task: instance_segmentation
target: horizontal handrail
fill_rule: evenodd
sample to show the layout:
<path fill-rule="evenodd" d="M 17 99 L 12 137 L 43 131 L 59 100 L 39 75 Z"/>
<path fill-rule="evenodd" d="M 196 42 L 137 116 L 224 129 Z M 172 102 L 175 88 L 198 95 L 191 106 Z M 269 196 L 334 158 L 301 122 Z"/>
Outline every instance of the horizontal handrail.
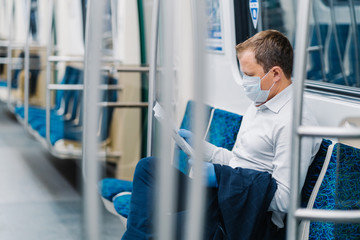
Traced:
<path fill-rule="evenodd" d="M 84 89 L 84 85 L 82 84 L 49 84 L 48 89 L 51 90 L 82 90 Z M 124 86 L 120 85 L 110 85 L 102 84 L 104 85 L 99 85 L 99 89 L 102 90 L 122 90 Z"/>
<path fill-rule="evenodd" d="M 97 104 L 99 105 L 97 106 L 104 107 L 109 107 L 126 108 L 131 108 L 148 107 L 148 103 L 146 102 L 113 102 L 101 102 Z"/>
<path fill-rule="evenodd" d="M 82 56 L 49 56 L 48 61 L 51 62 L 84 62 L 84 57 Z M 104 57 L 100 60 L 103 62 L 121 62 L 121 60 L 110 57 Z"/>
<path fill-rule="evenodd" d="M 25 43 L 15 42 L 10 43 L 10 41 L 8 40 L 0 40 L 0 47 L 7 47 L 11 46 L 13 48 L 25 48 Z M 37 44 L 32 43 L 28 46 L 32 49 L 37 48 L 46 48 L 46 46 L 45 45 Z"/>
<path fill-rule="evenodd" d="M 12 49 L 20 49 L 25 48 L 25 44 L 23 43 L 11 43 L 11 44 L 7 41 L 3 41 L 5 42 L 0 42 L 0 47 L 7 47 L 11 46 Z"/>
<path fill-rule="evenodd" d="M 345 223 L 360 223 L 360 210 L 341 210 L 319 209 L 297 209 L 295 212 L 295 217 L 299 219 L 302 219 L 314 221 L 330 222 Z"/>
<path fill-rule="evenodd" d="M 104 84 L 105 85 L 100 85 L 99 88 L 101 90 L 122 90 L 124 89 L 123 85 L 119 85 L 119 84 L 116 85 L 112 84 L 108 85 Z"/>
<path fill-rule="evenodd" d="M 11 58 L 12 60 L 12 64 L 22 64 L 22 63 L 24 60 L 24 58 L 17 58 L 13 57 Z M 0 64 L 9 64 L 9 58 L 7 57 L 0 57 Z"/>
<path fill-rule="evenodd" d="M 49 90 L 82 90 L 84 89 L 84 85 L 82 84 L 49 84 L 48 87 Z"/>
<path fill-rule="evenodd" d="M 124 65 L 120 66 L 108 66 L 102 67 L 102 71 L 103 70 L 111 72 L 149 72 L 149 66 L 141 66 L 127 65 Z"/>
<path fill-rule="evenodd" d="M 48 61 L 51 62 L 84 62 L 84 58 L 82 55 L 81 57 L 77 56 L 49 56 Z"/>
<path fill-rule="evenodd" d="M 308 52 L 313 51 L 317 51 L 322 49 L 324 47 L 320 46 L 311 46 L 307 48 L 307 50 Z"/>
<path fill-rule="evenodd" d="M 0 40 L 0 47 L 5 47 L 9 46 L 10 41 L 8 40 Z"/>
<path fill-rule="evenodd" d="M 360 128 L 356 127 L 347 128 L 343 127 L 333 127 L 313 126 L 300 126 L 297 131 L 299 135 L 303 136 L 324 137 L 351 138 L 360 138 Z"/>

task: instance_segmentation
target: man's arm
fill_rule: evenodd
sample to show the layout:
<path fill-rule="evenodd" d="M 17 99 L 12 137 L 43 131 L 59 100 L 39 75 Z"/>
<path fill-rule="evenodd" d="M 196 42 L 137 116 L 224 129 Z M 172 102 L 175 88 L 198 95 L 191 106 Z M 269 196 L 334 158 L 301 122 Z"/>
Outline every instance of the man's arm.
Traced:
<path fill-rule="evenodd" d="M 205 161 L 223 165 L 228 165 L 231 158 L 234 157 L 233 152 L 228 150 L 224 148 L 218 147 L 208 142 L 204 142 L 204 155 Z"/>
<path fill-rule="evenodd" d="M 277 132 L 277 136 L 275 138 L 275 156 L 273 162 L 273 172 L 272 176 L 276 179 L 278 186 L 277 190 L 270 206 L 269 210 L 274 211 L 287 212 L 289 204 L 290 194 L 290 176 L 291 158 L 292 156 L 290 152 L 291 146 L 291 126 L 285 126 Z M 299 185 L 301 190 L 304 183 L 306 177 L 307 171 L 321 143 L 321 139 L 315 138 L 306 137 L 301 139 L 301 149 L 300 172 L 300 180 Z M 312 119 L 306 119 L 306 116 L 303 120 L 303 125 L 316 125 L 317 123 L 312 121 Z"/>

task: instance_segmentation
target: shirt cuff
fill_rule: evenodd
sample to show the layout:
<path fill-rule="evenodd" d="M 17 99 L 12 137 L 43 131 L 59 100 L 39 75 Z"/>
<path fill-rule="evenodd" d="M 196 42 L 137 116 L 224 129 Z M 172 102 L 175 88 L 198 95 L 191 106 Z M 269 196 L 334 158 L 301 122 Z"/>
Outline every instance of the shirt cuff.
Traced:
<path fill-rule="evenodd" d="M 213 157 L 213 154 L 215 150 L 217 147 L 214 145 L 206 141 L 202 142 L 204 143 L 203 148 L 204 146 L 204 161 L 211 162 Z"/>

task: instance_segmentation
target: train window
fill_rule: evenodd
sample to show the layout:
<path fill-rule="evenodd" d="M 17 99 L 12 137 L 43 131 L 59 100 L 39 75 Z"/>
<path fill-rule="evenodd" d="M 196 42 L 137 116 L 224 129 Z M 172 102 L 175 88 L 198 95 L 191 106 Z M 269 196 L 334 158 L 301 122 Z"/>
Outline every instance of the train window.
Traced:
<path fill-rule="evenodd" d="M 349 2 L 349 0 L 335 0 L 337 1 L 331 0 L 322 0 L 326 6 L 330 6 L 332 1 L 335 2 L 333 3 L 339 5 L 343 4 L 347 5 Z M 352 0 L 353 2 L 357 2 L 359 5 L 360 1 L 358 0 Z"/>
<path fill-rule="evenodd" d="M 359 63 L 360 23 L 356 20 L 360 18 L 360 1 L 324 0 L 318 0 L 313 2 L 313 6 L 310 22 L 308 55 L 307 64 L 307 80 L 306 84 L 308 91 L 319 91 L 329 94 L 352 99 L 359 100 L 360 96 L 360 68 Z"/>
<path fill-rule="evenodd" d="M 360 98 L 360 0 L 317 0 L 313 1 L 311 17 L 309 23 L 309 40 L 307 64 L 305 85 L 308 92 L 315 92 L 324 94 L 358 101 Z M 255 30 L 252 23 L 249 8 L 249 0 L 234 0 L 235 19 L 236 27 L 236 43 L 242 42 L 259 31 L 267 29 L 276 29 L 287 35 L 294 46 L 295 32 L 295 20 L 297 1 L 290 1 L 276 0 L 269 0 L 259 1 L 259 20 Z"/>

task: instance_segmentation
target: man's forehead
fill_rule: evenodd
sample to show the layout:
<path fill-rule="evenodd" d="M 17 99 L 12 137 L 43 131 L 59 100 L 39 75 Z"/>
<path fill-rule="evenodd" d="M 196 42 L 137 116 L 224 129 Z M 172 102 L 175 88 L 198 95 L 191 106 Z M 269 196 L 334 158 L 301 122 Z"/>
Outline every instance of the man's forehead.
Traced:
<path fill-rule="evenodd" d="M 241 70 L 245 72 L 248 70 L 246 69 L 250 70 L 249 68 L 253 69 L 251 68 L 257 67 L 257 62 L 255 58 L 254 52 L 248 50 L 248 51 L 242 53 L 239 57 L 239 61 Z"/>
<path fill-rule="evenodd" d="M 255 60 L 255 54 L 253 50 L 249 49 L 247 50 L 245 50 L 239 54 L 238 55 L 239 60 Z"/>

